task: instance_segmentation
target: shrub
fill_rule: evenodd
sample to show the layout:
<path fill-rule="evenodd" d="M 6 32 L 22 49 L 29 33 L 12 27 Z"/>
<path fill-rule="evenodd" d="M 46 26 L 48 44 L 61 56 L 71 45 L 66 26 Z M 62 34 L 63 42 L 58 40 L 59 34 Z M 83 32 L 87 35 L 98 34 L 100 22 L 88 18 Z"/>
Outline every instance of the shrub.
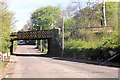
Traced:
<path fill-rule="evenodd" d="M 117 32 L 114 32 L 110 33 L 104 33 L 101 37 L 100 39 L 94 39 L 96 40 L 92 39 L 92 38 L 87 41 L 84 41 L 80 39 L 78 40 L 73 40 L 71 39 L 66 41 L 65 46 L 65 53 L 66 57 L 73 57 L 74 55 L 75 54 L 76 54 L 76 58 L 79 58 L 91 60 L 96 60 L 101 61 L 106 60 L 111 57 L 120 52 L 120 44 L 119 40 L 120 38 Z M 110 52 L 110 50 L 114 52 L 115 52 L 115 54 L 111 56 L 109 50 Z"/>
<path fill-rule="evenodd" d="M 6 41 L 3 41 L 2 44 L 2 48 L 1 52 L 4 53 L 8 53 L 10 45 L 10 43 Z"/>

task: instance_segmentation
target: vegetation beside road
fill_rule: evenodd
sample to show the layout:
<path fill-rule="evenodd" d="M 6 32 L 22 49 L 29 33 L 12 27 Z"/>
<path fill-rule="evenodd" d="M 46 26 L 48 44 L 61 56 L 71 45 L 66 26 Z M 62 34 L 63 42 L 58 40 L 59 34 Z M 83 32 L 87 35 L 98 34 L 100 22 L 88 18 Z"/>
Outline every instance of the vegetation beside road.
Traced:
<path fill-rule="evenodd" d="M 3 67 L 5 67 L 10 60 L 10 55 L 9 57 L 10 53 L 9 55 L 10 48 L 9 50 L 11 44 L 10 43 L 10 38 L 11 40 L 10 35 L 11 31 L 12 33 L 14 22 L 14 15 L 10 10 L 9 12 L 8 6 L 6 2 L 7 1 L 2 1 L 4 0 L 0 1 L 0 52 L 2 55 L 0 57 L 0 68 Z"/>
<path fill-rule="evenodd" d="M 100 61 L 104 61 L 120 53 L 120 44 L 119 40 L 120 40 L 118 20 L 118 2 L 106 2 L 106 18 L 107 26 L 101 26 L 102 24 L 101 22 L 102 18 L 102 15 L 100 10 L 102 6 L 102 3 L 92 5 L 88 5 L 88 6 L 84 8 L 79 10 L 77 14 L 73 17 L 65 20 L 65 40 L 66 38 L 65 47 L 65 52 L 64 56 L 66 57 L 70 57 L 70 58 L 74 57 L 80 59 L 95 60 Z M 115 61 L 119 62 L 119 58 L 116 57 Z M 99 29 L 99 27 L 100 25 L 101 27 L 102 30 Z M 112 27 L 112 29 L 111 30 L 108 28 Z M 96 30 L 93 29 L 97 28 L 96 29 Z M 108 29 L 105 29 L 106 28 Z"/>
<path fill-rule="evenodd" d="M 4 63 L 0 62 L 0 68 L 4 65 L 2 64 Z"/>
<path fill-rule="evenodd" d="M 120 36 L 117 35 L 119 34 L 113 33 L 112 34 L 108 34 L 108 36 L 104 37 L 104 36 L 100 39 L 96 41 L 92 40 L 88 41 L 78 40 L 68 40 L 65 45 L 66 45 L 65 48 L 65 52 L 64 56 L 73 57 L 74 55 L 73 53 L 77 54 L 75 56 L 76 58 L 92 60 L 104 61 L 110 58 L 115 55 L 120 53 L 120 42 L 119 44 L 118 39 Z"/>
<path fill-rule="evenodd" d="M 8 9 L 7 5 L 5 1 L 0 1 L 0 31 L 1 29 L 0 33 L 1 37 L 0 35 L 0 43 L 1 41 L 0 46 L 0 52 L 4 53 L 8 53 L 9 52 L 10 42 L 10 32 L 12 31 L 12 27 L 11 27 L 13 24 L 13 19 L 14 21 L 13 17 L 13 13 L 10 11 Z"/>
<path fill-rule="evenodd" d="M 24 26 L 23 30 L 33 30 L 33 31 L 37 30 L 37 31 L 46 29 L 59 28 L 62 30 L 63 19 L 61 18 L 64 18 L 64 23 L 65 33 L 64 31 L 65 37 L 64 36 L 65 41 L 65 44 L 64 55 L 62 56 L 67 57 L 74 58 L 91 60 L 104 61 L 120 53 L 120 44 L 119 39 L 120 41 L 119 30 L 119 23 L 118 19 L 119 15 L 118 16 L 119 11 L 118 2 L 105 2 L 105 12 L 106 18 L 105 16 L 107 26 L 104 25 L 103 10 L 103 3 L 101 2 L 87 2 L 85 7 L 81 6 L 79 1 L 75 3 L 77 4 L 75 5 L 73 5 L 73 3 L 67 6 L 65 10 L 62 11 L 60 8 L 48 6 L 37 9 L 31 16 L 29 23 Z M 58 39 L 60 43 L 61 45 L 62 43 L 62 35 L 60 35 Z M 44 42 L 43 40 L 42 44 L 43 45 L 41 46 L 46 48 L 46 41 Z M 114 58 L 118 61 L 120 60 L 116 57 Z M 40 45 L 40 43 L 38 40 L 38 45 Z M 62 15 L 63 13 L 64 17 Z"/>
<path fill-rule="evenodd" d="M 0 68 L 2 68 L 6 66 L 8 64 L 5 62 L 0 62 Z"/>

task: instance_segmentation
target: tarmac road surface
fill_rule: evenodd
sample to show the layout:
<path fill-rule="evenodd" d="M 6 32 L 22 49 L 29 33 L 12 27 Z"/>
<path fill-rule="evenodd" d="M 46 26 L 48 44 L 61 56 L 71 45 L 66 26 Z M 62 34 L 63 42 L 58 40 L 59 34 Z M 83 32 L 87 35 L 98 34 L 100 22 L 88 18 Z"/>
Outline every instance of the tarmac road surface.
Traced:
<path fill-rule="evenodd" d="M 101 66 L 90 64 L 80 63 L 78 62 L 74 62 L 62 60 L 58 60 L 53 58 L 45 57 L 40 57 L 39 54 L 41 53 L 36 53 L 38 52 L 34 49 L 35 47 L 36 46 L 24 45 L 19 45 L 17 48 L 17 49 L 15 53 L 20 55 L 15 56 L 14 54 L 12 57 L 15 63 L 14 66 L 6 76 L 6 78 L 118 78 L 118 68 L 111 67 Z"/>

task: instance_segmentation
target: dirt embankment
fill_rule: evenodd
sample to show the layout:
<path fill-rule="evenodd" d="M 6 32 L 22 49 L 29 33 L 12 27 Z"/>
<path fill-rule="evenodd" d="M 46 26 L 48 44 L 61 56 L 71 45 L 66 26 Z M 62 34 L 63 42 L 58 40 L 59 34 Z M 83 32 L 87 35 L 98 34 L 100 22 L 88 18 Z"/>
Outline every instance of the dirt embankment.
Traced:
<path fill-rule="evenodd" d="M 8 57 L 5 58 L 7 59 L 1 60 L 0 73 L 0 80 L 6 76 L 11 68 L 12 68 L 13 63 L 10 59 L 10 56 Z"/>

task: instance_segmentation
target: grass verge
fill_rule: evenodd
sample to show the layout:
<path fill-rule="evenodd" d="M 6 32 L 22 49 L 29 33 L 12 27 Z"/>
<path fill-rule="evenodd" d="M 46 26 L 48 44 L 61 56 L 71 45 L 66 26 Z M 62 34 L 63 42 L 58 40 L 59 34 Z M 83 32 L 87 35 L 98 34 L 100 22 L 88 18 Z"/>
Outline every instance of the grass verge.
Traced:
<path fill-rule="evenodd" d="M 3 66 L 3 62 L 0 62 L 0 68 L 4 67 Z"/>

